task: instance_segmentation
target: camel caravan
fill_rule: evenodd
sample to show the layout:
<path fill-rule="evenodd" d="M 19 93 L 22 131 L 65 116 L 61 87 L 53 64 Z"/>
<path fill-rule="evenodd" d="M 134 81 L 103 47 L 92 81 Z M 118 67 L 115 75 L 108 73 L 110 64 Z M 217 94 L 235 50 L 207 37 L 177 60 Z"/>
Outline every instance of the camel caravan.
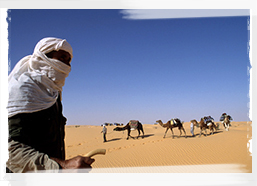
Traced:
<path fill-rule="evenodd" d="M 203 134 L 203 130 L 205 132 L 204 135 L 207 136 L 207 130 L 211 131 L 210 132 L 209 135 L 213 135 L 219 128 L 219 123 L 215 124 L 214 119 L 210 116 L 206 116 L 202 118 L 201 117 L 199 123 L 198 121 L 194 119 L 190 121 L 191 125 L 191 130 L 190 130 L 192 137 L 196 136 L 194 134 L 194 128 L 196 127 L 200 129 L 199 138 Z M 180 137 L 181 137 L 183 131 L 186 139 L 187 137 L 186 132 L 183 126 L 184 122 L 177 118 L 175 118 L 170 120 L 165 123 L 162 122 L 162 120 L 157 120 L 156 123 L 157 123 L 164 128 L 166 128 L 163 138 L 165 138 L 168 131 L 169 130 L 170 130 L 172 134 L 172 138 L 174 138 L 174 135 L 173 128 L 177 128 L 180 132 L 179 138 Z M 137 130 L 139 135 L 135 138 L 138 139 L 141 133 L 141 131 L 143 135 L 140 137 L 144 138 L 144 132 L 142 123 L 141 123 L 137 120 L 131 120 L 123 127 L 116 127 L 112 130 L 117 131 L 123 131 L 127 130 L 127 140 L 130 138 L 136 139 L 130 135 L 130 134 L 132 130 Z M 222 122 L 223 126 L 226 131 L 229 131 L 229 126 L 231 126 L 231 121 L 233 120 L 231 116 L 226 114 L 224 112 L 220 118 L 221 123 Z"/>
<path fill-rule="evenodd" d="M 215 124 L 214 121 L 214 120 L 211 116 L 207 116 L 206 118 L 206 115 L 203 119 L 202 117 L 198 123 L 196 120 L 191 120 L 190 123 L 191 121 L 191 125 L 192 123 L 194 128 L 195 126 L 200 128 L 200 132 L 199 137 L 201 137 L 203 129 L 205 132 L 205 136 L 207 136 L 207 129 L 211 130 L 210 131 L 210 133 L 212 136 L 214 132 L 214 128 L 216 132 L 219 126 L 219 124 Z"/>
<path fill-rule="evenodd" d="M 191 132 L 194 137 L 193 130 L 194 127 L 198 127 L 200 128 L 200 132 L 199 137 L 201 137 L 203 131 L 205 131 L 205 136 L 207 136 L 207 129 L 211 130 L 210 131 L 210 135 L 213 135 L 215 129 L 216 132 L 219 128 L 219 123 L 214 124 L 214 119 L 210 116 L 205 117 L 201 118 L 199 122 L 198 123 L 195 119 L 190 121 L 191 123 Z M 221 123 L 222 121 L 223 126 L 226 131 L 229 131 L 229 126 L 231 126 L 231 121 L 233 120 L 231 116 L 226 114 L 227 113 L 223 113 L 220 118 Z"/>

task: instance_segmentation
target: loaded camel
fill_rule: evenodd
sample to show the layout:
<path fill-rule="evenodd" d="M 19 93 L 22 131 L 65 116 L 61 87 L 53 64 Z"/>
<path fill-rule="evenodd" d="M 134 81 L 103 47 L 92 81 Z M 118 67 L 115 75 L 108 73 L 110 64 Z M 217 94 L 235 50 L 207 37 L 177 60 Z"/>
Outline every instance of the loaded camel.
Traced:
<path fill-rule="evenodd" d="M 166 130 L 163 138 L 165 138 L 167 131 L 170 129 L 172 133 L 172 138 L 174 138 L 174 135 L 173 128 L 179 127 L 177 128 L 180 130 L 180 134 L 179 138 L 180 137 L 182 133 L 181 130 L 183 130 L 185 135 L 185 139 L 187 137 L 186 134 L 185 130 L 183 126 L 183 122 L 182 122 L 177 118 L 170 120 L 166 123 L 164 125 L 163 122 L 160 120 L 155 121 L 163 127 L 167 129 Z"/>
<path fill-rule="evenodd" d="M 196 120 L 192 120 L 189 122 L 193 123 L 194 126 L 199 127 L 200 127 L 200 133 L 199 137 L 201 137 L 203 129 L 204 131 L 205 129 L 205 136 L 207 136 L 207 129 L 209 129 L 211 133 L 212 136 L 213 133 L 215 128 L 216 131 L 218 127 L 219 126 L 216 126 L 214 122 L 212 121 L 214 120 L 208 120 L 205 122 L 206 117 L 202 118 L 201 119 L 198 123 Z"/>
<path fill-rule="evenodd" d="M 129 138 L 130 137 L 134 139 L 135 138 L 130 135 L 131 130 L 135 130 L 136 129 L 138 130 L 138 134 L 137 139 L 140 135 L 140 131 L 142 131 L 143 135 L 142 138 L 144 138 L 144 133 L 142 124 L 137 120 L 130 120 L 128 124 L 123 127 L 116 127 L 112 130 L 117 131 L 122 131 L 127 130 L 128 132 L 127 141 Z"/>
<path fill-rule="evenodd" d="M 223 120 L 223 125 L 226 131 L 229 131 L 229 126 L 231 126 L 229 117 L 227 116 L 229 115 L 226 115 L 224 121 Z"/>
<path fill-rule="evenodd" d="M 231 126 L 230 120 L 233 120 L 231 116 L 226 114 L 227 113 L 223 113 L 220 119 L 220 122 L 221 120 L 226 131 L 229 131 L 229 126 Z"/>

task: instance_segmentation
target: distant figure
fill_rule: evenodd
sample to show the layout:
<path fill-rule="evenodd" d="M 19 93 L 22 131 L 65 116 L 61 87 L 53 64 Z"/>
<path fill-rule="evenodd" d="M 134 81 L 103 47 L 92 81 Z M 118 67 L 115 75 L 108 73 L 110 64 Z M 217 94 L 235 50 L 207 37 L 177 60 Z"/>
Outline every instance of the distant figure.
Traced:
<path fill-rule="evenodd" d="M 102 131 L 100 132 L 104 134 L 103 135 L 104 142 L 107 142 L 106 137 L 107 131 L 107 129 L 104 124 Z"/>
<path fill-rule="evenodd" d="M 193 138 L 194 136 L 194 125 L 192 121 L 190 126 L 190 128 L 191 126 L 190 131 L 192 135 Z"/>
<path fill-rule="evenodd" d="M 231 122 L 229 121 L 233 120 L 231 116 L 225 113 L 223 113 L 220 118 L 220 120 L 222 123 L 224 127 L 227 131 L 229 130 L 229 126 L 231 126 Z"/>

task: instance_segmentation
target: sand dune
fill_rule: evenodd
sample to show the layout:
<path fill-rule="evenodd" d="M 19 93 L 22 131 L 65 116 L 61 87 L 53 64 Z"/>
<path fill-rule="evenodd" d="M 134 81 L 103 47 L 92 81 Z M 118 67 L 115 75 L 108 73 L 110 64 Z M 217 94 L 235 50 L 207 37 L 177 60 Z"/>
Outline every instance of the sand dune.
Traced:
<path fill-rule="evenodd" d="M 184 127 L 188 136 L 186 139 L 184 133 L 179 139 L 179 131 L 177 128 L 173 129 L 175 135 L 174 140 L 169 130 L 164 140 L 163 136 L 166 129 L 159 125 L 143 124 L 145 134 L 145 138 L 132 139 L 126 140 L 127 135 L 127 131 L 113 131 L 114 126 L 107 126 L 107 138 L 108 142 L 104 143 L 101 132 L 102 126 L 94 126 L 84 125 L 78 126 L 74 125 L 66 126 L 66 158 L 70 158 L 79 155 L 83 155 L 92 150 L 102 148 L 106 149 L 106 155 L 99 155 L 92 157 L 96 160 L 92 165 L 92 171 L 104 172 L 108 169 L 108 172 L 136 172 L 197 172 L 210 172 L 225 173 L 229 172 L 248 173 L 252 172 L 252 157 L 248 147 L 248 143 L 252 136 L 252 122 L 233 122 L 229 131 L 225 131 L 222 126 L 212 135 L 204 136 L 199 137 L 199 128 L 195 128 L 196 137 L 192 137 L 190 131 L 190 122 L 185 122 Z M 137 131 L 132 131 L 131 136 L 137 136 Z M 108 168 L 116 168 L 112 171 Z"/>

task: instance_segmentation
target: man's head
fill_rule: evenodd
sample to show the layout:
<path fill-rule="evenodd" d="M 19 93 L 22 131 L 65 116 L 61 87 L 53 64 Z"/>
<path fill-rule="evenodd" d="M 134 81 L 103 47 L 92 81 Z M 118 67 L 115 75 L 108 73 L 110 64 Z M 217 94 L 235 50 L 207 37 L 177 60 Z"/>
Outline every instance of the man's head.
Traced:
<path fill-rule="evenodd" d="M 52 37 L 48 37 L 40 40 L 37 44 L 34 50 L 34 53 L 41 53 L 45 55 L 49 58 L 56 59 L 70 66 L 70 63 L 73 56 L 73 50 L 71 46 L 65 39 L 61 39 Z"/>
<path fill-rule="evenodd" d="M 40 40 L 35 46 L 33 54 L 24 57 L 17 63 L 12 71 L 9 75 L 8 80 L 9 84 L 8 89 L 9 87 L 8 113 L 8 117 L 21 113 L 29 113 L 34 112 L 48 108 L 54 104 L 59 96 L 61 97 L 62 91 L 62 87 L 64 86 L 66 77 L 68 76 L 71 69 L 70 63 L 73 56 L 73 51 L 71 46 L 65 39 L 61 39 L 52 37 L 48 37 Z"/>

